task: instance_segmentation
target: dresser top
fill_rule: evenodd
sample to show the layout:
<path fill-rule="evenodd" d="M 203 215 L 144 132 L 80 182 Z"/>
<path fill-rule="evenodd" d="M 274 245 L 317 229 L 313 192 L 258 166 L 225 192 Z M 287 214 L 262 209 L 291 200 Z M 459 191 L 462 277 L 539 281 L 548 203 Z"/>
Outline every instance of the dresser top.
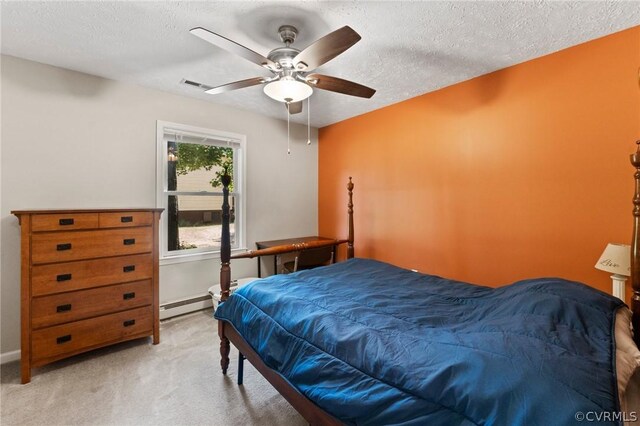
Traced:
<path fill-rule="evenodd" d="M 161 208 L 119 208 L 117 209 L 46 209 L 24 210 L 12 210 L 11 213 L 17 216 L 31 214 L 62 214 L 85 213 L 92 213 L 125 212 L 138 212 L 142 211 L 147 212 L 153 211 L 154 212 L 161 212 L 165 209 Z"/>

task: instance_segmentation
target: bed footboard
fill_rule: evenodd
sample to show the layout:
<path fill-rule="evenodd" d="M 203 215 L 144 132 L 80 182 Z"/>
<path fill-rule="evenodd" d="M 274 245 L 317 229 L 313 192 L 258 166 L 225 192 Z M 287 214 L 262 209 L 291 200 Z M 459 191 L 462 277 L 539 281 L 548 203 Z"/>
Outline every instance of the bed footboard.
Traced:
<path fill-rule="evenodd" d="M 227 300 L 230 294 L 231 274 L 230 262 L 231 258 L 230 230 L 229 226 L 230 220 L 229 187 L 232 177 L 225 173 L 221 179 L 223 187 L 222 219 L 221 242 L 220 256 L 221 260 L 220 278 L 221 296 L 221 303 Z M 347 186 L 348 192 L 348 221 L 349 227 L 347 240 L 335 240 L 328 242 L 304 243 L 299 249 L 313 248 L 317 246 L 341 244 L 347 242 L 347 259 L 354 258 L 353 194 L 354 185 L 350 176 Z M 230 342 L 228 336 L 232 328 L 223 321 L 218 321 L 218 332 L 220 339 L 220 352 L 221 358 L 220 363 L 223 374 L 226 374 L 229 366 Z M 262 251 L 250 251 L 233 257 L 236 258 L 248 258 L 263 254 L 278 254 L 273 252 L 265 253 Z M 248 356 L 247 358 L 255 365 Z"/>

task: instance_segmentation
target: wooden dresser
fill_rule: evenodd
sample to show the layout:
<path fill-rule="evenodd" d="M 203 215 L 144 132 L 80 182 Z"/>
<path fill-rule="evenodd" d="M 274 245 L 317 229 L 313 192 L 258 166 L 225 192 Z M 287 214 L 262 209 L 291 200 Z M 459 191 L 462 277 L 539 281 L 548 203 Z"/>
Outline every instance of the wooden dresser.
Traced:
<path fill-rule="evenodd" d="M 22 384 L 30 381 L 32 368 L 96 348 L 128 340 L 152 335 L 154 344 L 159 343 L 158 246 L 158 228 L 161 209 L 128 209 L 124 210 L 52 210 L 12 211 L 19 218 L 21 229 L 21 361 Z"/>

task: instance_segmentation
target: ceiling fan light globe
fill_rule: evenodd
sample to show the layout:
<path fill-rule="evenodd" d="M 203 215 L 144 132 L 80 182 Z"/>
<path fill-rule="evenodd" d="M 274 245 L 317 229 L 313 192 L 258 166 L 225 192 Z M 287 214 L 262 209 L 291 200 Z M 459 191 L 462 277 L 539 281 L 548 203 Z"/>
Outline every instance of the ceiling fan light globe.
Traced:
<path fill-rule="evenodd" d="M 272 82 L 264 86 L 264 93 L 273 99 L 280 102 L 287 103 L 299 102 L 309 97 L 313 93 L 313 89 L 309 85 L 291 78 L 284 78 Z"/>

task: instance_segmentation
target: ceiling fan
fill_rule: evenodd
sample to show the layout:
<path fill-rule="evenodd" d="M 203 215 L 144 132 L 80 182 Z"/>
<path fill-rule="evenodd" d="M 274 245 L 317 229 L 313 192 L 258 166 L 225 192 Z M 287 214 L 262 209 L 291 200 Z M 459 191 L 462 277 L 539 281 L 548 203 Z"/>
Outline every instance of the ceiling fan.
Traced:
<path fill-rule="evenodd" d="M 181 80 L 186 84 L 204 89 L 209 94 L 217 94 L 252 86 L 266 84 L 263 91 L 270 97 L 285 104 L 290 114 L 300 113 L 302 109 L 302 101 L 310 96 L 315 88 L 369 99 L 374 95 L 375 90 L 357 83 L 334 77 L 311 72 L 348 49 L 361 39 L 360 35 L 347 25 L 326 35 L 301 51 L 291 46 L 294 42 L 298 33 L 297 29 L 290 25 L 282 25 L 277 32 L 285 46 L 273 49 L 266 57 L 225 37 L 200 27 L 191 29 L 190 33 L 210 43 L 259 65 L 273 73 L 272 77 L 257 77 L 234 82 L 215 87 L 189 80 Z"/>

